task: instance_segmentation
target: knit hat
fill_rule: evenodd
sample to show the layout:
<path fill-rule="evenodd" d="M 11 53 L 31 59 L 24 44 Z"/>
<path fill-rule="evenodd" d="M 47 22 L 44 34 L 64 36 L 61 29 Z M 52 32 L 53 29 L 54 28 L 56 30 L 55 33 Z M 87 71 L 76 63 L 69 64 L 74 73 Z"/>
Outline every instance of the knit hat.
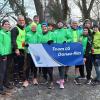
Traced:
<path fill-rule="evenodd" d="M 42 25 L 44 25 L 48 27 L 48 23 L 47 22 L 43 22 Z"/>
<path fill-rule="evenodd" d="M 37 24 L 34 22 L 32 22 L 30 26 L 30 27 L 35 26 L 37 27 Z"/>

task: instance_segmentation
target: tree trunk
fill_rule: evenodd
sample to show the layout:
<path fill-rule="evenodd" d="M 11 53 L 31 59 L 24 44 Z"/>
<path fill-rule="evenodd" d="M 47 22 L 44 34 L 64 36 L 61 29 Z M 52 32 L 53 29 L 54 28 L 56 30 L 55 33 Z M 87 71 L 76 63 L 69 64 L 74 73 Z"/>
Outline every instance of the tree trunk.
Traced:
<path fill-rule="evenodd" d="M 63 20 L 66 20 L 68 15 L 70 11 L 68 5 L 68 0 L 61 0 L 62 9 L 63 15 Z"/>
<path fill-rule="evenodd" d="M 90 14 L 95 0 L 91 0 L 89 4 L 89 7 L 87 7 L 87 1 L 89 0 L 79 0 L 77 1 L 78 2 L 74 1 L 78 7 L 79 7 L 82 14 L 83 20 L 86 19 L 90 19 Z"/>
<path fill-rule="evenodd" d="M 20 14 L 24 16 L 26 23 L 27 25 L 28 23 L 27 18 L 24 5 L 24 0 L 9 0 L 9 3 L 12 9 L 15 13 L 15 15 L 19 16 L 18 15 Z"/>

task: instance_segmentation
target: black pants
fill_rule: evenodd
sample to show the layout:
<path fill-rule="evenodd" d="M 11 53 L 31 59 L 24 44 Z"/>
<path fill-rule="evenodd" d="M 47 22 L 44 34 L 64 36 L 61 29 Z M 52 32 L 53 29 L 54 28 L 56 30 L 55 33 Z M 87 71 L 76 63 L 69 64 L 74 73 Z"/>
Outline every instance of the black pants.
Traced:
<path fill-rule="evenodd" d="M 24 51 L 22 50 L 20 50 L 20 55 L 16 55 L 15 52 L 13 56 L 14 58 L 14 69 L 13 67 L 14 75 L 14 81 L 18 82 L 19 80 L 23 81 L 24 79 L 23 71 L 24 61 Z"/>
<path fill-rule="evenodd" d="M 65 69 L 63 65 L 62 67 L 58 67 L 60 79 L 64 79 L 64 75 Z"/>
<path fill-rule="evenodd" d="M 53 68 L 52 67 L 48 67 L 47 69 L 47 67 L 43 67 L 42 70 L 44 79 L 48 80 L 46 79 L 48 79 L 48 76 L 49 74 L 50 82 L 53 82 Z"/>
<path fill-rule="evenodd" d="M 32 59 L 30 54 L 27 54 L 27 67 L 25 71 L 25 80 L 28 80 L 30 71 L 31 69 L 31 73 L 33 71 L 34 78 L 37 78 L 37 67 L 35 67 L 35 65 Z"/>
<path fill-rule="evenodd" d="M 74 67 L 79 68 L 80 75 L 81 77 L 85 77 L 84 69 L 84 65 L 78 65 Z"/>
<path fill-rule="evenodd" d="M 7 68 L 6 72 L 7 70 L 6 74 L 7 78 L 6 76 L 5 83 L 8 84 L 9 84 L 9 81 L 12 81 L 13 77 L 13 63 L 12 54 L 11 54 L 7 56 Z"/>
<path fill-rule="evenodd" d="M 86 58 L 86 63 L 85 63 L 87 75 L 87 80 L 91 79 L 91 75 L 92 67 L 93 58 L 92 54 L 89 54 Z"/>
<path fill-rule="evenodd" d="M 7 63 L 7 57 L 0 57 L 0 90 L 3 91 L 3 88 L 6 76 Z"/>

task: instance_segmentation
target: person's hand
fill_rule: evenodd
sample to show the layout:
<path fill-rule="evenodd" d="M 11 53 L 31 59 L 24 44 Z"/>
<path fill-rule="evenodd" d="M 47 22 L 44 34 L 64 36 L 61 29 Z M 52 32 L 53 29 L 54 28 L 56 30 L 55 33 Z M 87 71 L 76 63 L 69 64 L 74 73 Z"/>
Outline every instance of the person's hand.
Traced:
<path fill-rule="evenodd" d="M 91 52 L 92 50 L 92 54 L 94 54 L 94 48 L 92 48 Z"/>
<path fill-rule="evenodd" d="M 22 47 L 25 47 L 25 42 L 22 42 Z"/>
<path fill-rule="evenodd" d="M 84 64 L 86 62 L 86 58 L 84 58 Z"/>
<path fill-rule="evenodd" d="M 7 57 L 4 57 L 2 58 L 4 62 L 5 61 L 7 60 Z"/>
<path fill-rule="evenodd" d="M 64 41 L 63 44 L 67 42 L 65 41 Z"/>
<path fill-rule="evenodd" d="M 50 40 L 46 43 L 50 45 L 51 44 L 55 41 L 52 40 Z"/>
<path fill-rule="evenodd" d="M 20 53 L 19 49 L 16 49 L 15 51 L 16 55 L 18 55 L 19 57 Z"/>
<path fill-rule="evenodd" d="M 25 48 L 26 46 L 28 49 L 29 45 L 30 44 L 25 44 Z"/>

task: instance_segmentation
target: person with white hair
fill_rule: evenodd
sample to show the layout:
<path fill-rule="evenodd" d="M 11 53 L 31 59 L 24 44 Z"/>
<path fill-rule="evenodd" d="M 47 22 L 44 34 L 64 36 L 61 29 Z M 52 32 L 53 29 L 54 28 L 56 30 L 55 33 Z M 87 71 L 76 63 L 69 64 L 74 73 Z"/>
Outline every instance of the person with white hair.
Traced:
<path fill-rule="evenodd" d="M 25 21 L 24 17 L 20 15 L 19 17 L 18 15 L 17 22 L 16 28 L 15 26 L 11 31 L 11 35 L 12 43 L 13 51 L 14 65 L 13 70 L 14 68 L 14 79 L 15 85 L 19 85 L 19 82 L 23 81 L 23 69 L 24 61 L 24 57 L 25 49 L 24 51 L 25 47 L 25 34 L 26 36 L 25 27 Z"/>
<path fill-rule="evenodd" d="M 71 27 L 67 29 L 67 33 L 70 34 L 71 34 L 72 41 L 70 42 L 79 42 L 80 37 L 82 33 L 82 29 L 81 31 L 78 27 L 79 21 L 77 18 L 72 18 L 71 21 Z M 75 75 L 76 77 L 74 81 L 76 84 L 80 84 L 80 82 L 77 77 L 79 76 L 79 66 L 75 66 Z M 66 71 L 65 75 L 68 76 L 67 74 L 69 69 L 70 68 L 64 69 L 66 70 L 65 73 Z"/>

